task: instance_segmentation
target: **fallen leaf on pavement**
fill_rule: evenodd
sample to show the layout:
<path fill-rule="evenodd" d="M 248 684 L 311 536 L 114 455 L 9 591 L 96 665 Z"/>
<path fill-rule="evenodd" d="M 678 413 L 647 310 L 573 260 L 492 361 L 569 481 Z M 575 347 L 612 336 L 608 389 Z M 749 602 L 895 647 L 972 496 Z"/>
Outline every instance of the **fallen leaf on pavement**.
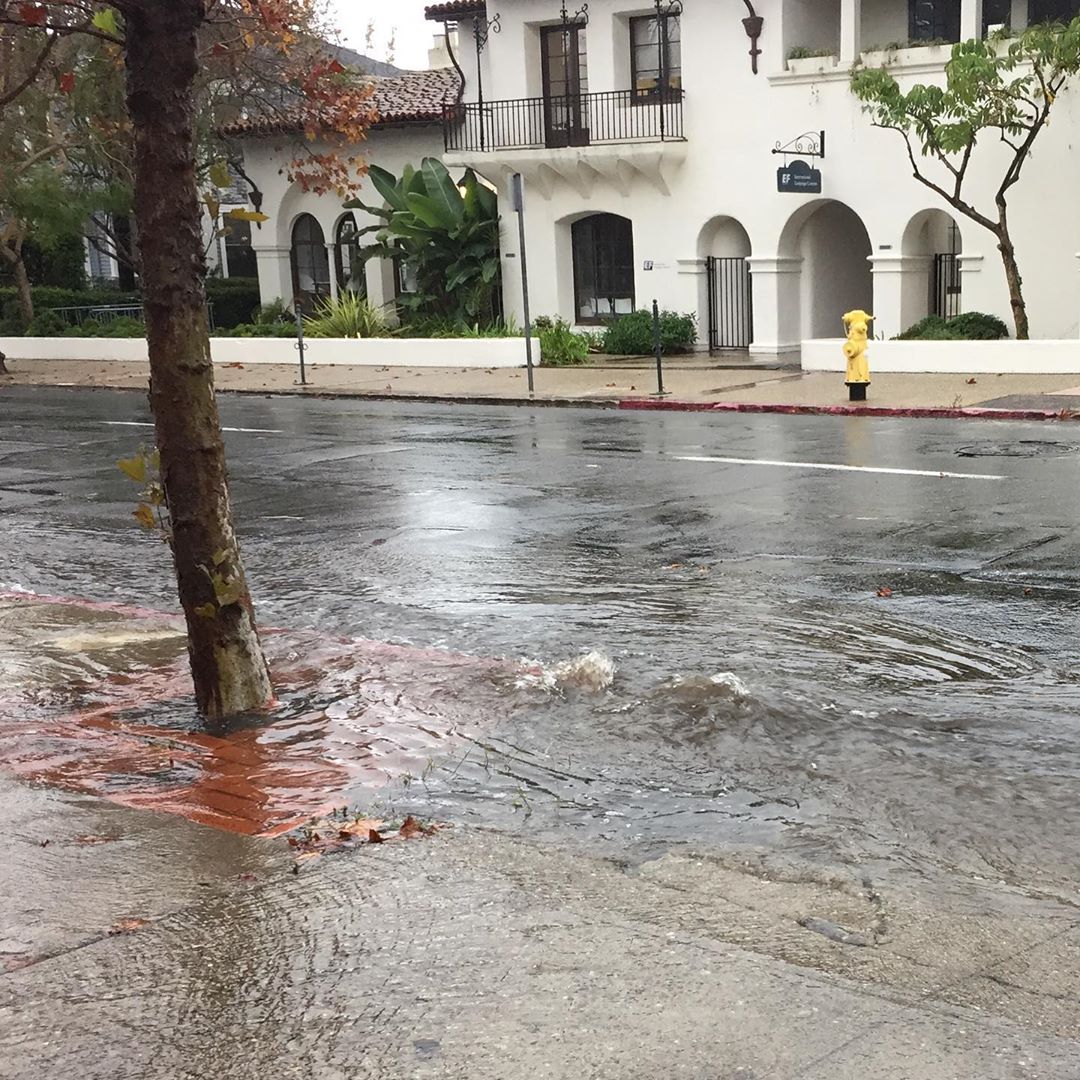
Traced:
<path fill-rule="evenodd" d="M 882 587 L 877 590 L 877 596 L 883 598 L 888 598 L 892 597 L 893 593 L 892 589 L 888 587 Z"/>
<path fill-rule="evenodd" d="M 966 383 L 968 385 L 973 385 L 977 384 L 977 379 L 973 377 L 967 380 Z"/>
<path fill-rule="evenodd" d="M 444 826 L 437 823 L 423 823 L 411 816 L 406 817 L 396 832 L 386 832 L 384 820 L 359 817 L 352 820 L 332 816 L 310 822 L 297 833 L 286 837 L 287 843 L 295 850 L 297 863 L 331 852 L 362 844 L 380 844 L 394 840 L 406 840 L 431 836 Z"/>
<path fill-rule="evenodd" d="M 433 824 L 425 825 L 410 815 L 403 822 L 399 830 L 398 835 L 404 839 L 410 839 L 423 836 L 430 836 L 434 834 L 440 826 Z"/>
<path fill-rule="evenodd" d="M 343 824 L 338 827 L 338 837 L 347 838 L 351 837 L 369 839 L 371 833 L 378 833 L 384 824 L 382 820 L 361 818 Z"/>
<path fill-rule="evenodd" d="M 109 928 L 108 933 L 111 936 L 115 936 L 135 932 L 143 928 L 148 925 L 148 920 L 140 918 L 131 917 L 119 920 Z"/>

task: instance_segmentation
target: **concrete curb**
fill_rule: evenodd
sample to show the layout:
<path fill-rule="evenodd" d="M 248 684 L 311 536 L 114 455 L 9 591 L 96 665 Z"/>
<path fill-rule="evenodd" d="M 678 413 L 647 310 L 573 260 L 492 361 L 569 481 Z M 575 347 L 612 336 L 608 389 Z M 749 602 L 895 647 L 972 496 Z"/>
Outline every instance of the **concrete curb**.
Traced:
<path fill-rule="evenodd" d="M 720 402 L 702 402 L 656 399 L 623 399 L 617 404 L 620 410 L 647 411 L 721 412 L 794 415 L 813 415 L 886 418 L 973 419 L 1025 421 L 1080 421 L 1080 411 L 1027 409 L 999 409 L 980 407 L 904 407 L 829 405 L 771 404 Z"/>
<path fill-rule="evenodd" d="M 455 404 L 485 406 L 597 409 L 603 410 L 697 412 L 889 418 L 974 419 L 1017 421 L 1080 421 L 1080 410 L 1000 409 L 981 407 L 908 407 L 740 403 L 648 398 L 616 399 L 528 397 L 503 397 L 487 395 L 451 395 L 373 392 L 350 390 L 323 390 L 314 386 L 289 388 L 219 387 L 215 388 L 218 394 L 255 395 L 266 397 L 307 397 L 323 399 L 345 399 L 426 404 Z M 146 388 L 66 383 L 3 383 L 0 387 L 104 391 L 146 394 Z"/>

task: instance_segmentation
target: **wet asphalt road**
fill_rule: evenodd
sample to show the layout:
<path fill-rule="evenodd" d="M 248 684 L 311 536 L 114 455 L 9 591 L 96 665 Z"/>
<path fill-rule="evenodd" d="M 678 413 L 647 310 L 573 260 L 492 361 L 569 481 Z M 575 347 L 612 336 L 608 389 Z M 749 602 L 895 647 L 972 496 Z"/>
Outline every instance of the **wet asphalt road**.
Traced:
<path fill-rule="evenodd" d="M 460 407 L 230 397 L 224 400 L 237 517 L 259 613 L 264 623 L 538 661 L 544 671 L 590 650 L 611 658 L 618 668 L 611 689 L 599 695 L 568 687 L 479 726 L 469 750 L 383 797 L 397 809 L 490 828 L 671 878 L 670 860 L 701 852 L 725 873 L 745 866 L 798 892 L 837 880 L 901 943 L 892 957 L 848 968 L 844 950 L 816 953 L 803 932 L 774 934 L 756 924 L 736 939 L 756 952 L 888 986 L 919 982 L 903 963 L 943 964 L 998 946 L 1008 955 L 1051 941 L 1055 1002 L 1037 998 L 1043 973 L 1005 973 L 1029 996 L 998 1008 L 1013 1020 L 1071 1033 L 1077 993 L 1077 884 L 1080 877 L 1080 684 L 1076 679 L 1080 433 L 1070 426 Z M 113 464 L 150 437 L 144 400 L 135 394 L 16 390 L 4 394 L 0 465 L 0 583 L 52 594 L 172 606 L 166 552 L 130 522 L 133 492 Z M 466 681 L 445 691 L 482 714 L 486 703 Z M 666 884 L 689 889 L 685 865 Z M 975 993 L 951 1001 L 992 1008 Z M 807 912 L 794 901 L 787 926 Z"/>
<path fill-rule="evenodd" d="M 594 649 L 614 659 L 619 672 L 608 696 L 566 694 L 497 726 L 478 753 L 428 780 L 426 812 L 510 826 L 528 813 L 528 827 L 644 856 L 690 838 L 775 847 L 833 863 L 965 873 L 1071 887 L 1080 856 L 1074 785 L 1080 773 L 1076 660 L 1079 435 L 1071 426 L 471 408 L 225 397 L 235 508 L 260 617 L 264 623 L 555 664 Z M 0 490 L 0 581 L 41 592 L 173 607 L 167 552 L 131 522 L 132 487 L 113 464 L 149 438 L 144 400 L 136 394 L 39 391 L 6 395 Z"/>

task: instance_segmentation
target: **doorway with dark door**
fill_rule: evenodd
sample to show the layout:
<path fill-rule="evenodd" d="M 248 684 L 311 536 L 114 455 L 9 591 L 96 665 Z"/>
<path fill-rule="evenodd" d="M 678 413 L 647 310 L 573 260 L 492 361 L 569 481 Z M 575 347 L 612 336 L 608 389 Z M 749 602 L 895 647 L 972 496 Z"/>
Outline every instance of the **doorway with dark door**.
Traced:
<path fill-rule="evenodd" d="M 541 33 L 545 137 L 546 147 L 587 146 L 590 140 L 588 116 L 588 87 L 585 25 L 571 24 L 544 28 Z"/>

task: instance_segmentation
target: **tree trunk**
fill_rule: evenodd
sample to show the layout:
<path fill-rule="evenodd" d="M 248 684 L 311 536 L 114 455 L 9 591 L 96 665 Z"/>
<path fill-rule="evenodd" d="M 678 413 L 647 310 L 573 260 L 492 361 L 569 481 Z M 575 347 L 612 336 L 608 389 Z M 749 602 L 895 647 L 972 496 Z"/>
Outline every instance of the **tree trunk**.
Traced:
<path fill-rule="evenodd" d="M 14 240 L 0 244 L 0 251 L 11 269 L 16 289 L 20 312 L 25 329 L 32 321 L 35 315 L 32 289 L 22 252 L 23 239 L 21 235 Z"/>
<path fill-rule="evenodd" d="M 223 439 L 214 388 L 204 290 L 205 266 L 195 172 L 192 85 L 198 69 L 196 33 L 206 17 L 206 0 L 148 0 L 126 7 L 126 67 L 128 106 L 135 133 L 135 208 L 140 244 L 151 378 L 150 394 L 170 521 L 179 595 L 187 624 L 190 660 L 198 708 L 212 720 L 265 706 L 273 695 L 232 522 Z"/>
<path fill-rule="evenodd" d="M 1017 340 L 1027 340 L 1029 336 L 1029 323 L 1022 291 L 1022 282 L 1014 248 L 1008 228 L 1006 205 L 999 203 L 999 216 L 998 247 L 1003 264 L 1007 281 Z"/>

